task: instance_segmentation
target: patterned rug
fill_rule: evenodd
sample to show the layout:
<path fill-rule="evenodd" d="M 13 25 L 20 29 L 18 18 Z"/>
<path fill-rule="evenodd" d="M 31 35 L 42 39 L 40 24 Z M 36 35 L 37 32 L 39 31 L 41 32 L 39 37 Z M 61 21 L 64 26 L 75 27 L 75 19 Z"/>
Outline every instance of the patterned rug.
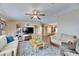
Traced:
<path fill-rule="evenodd" d="M 19 45 L 19 51 L 18 55 L 21 56 L 59 56 L 60 54 L 60 49 L 49 45 L 50 44 L 46 44 L 44 48 L 39 49 L 35 48 L 31 45 L 29 41 L 22 41 L 24 42 L 20 42 Z"/>

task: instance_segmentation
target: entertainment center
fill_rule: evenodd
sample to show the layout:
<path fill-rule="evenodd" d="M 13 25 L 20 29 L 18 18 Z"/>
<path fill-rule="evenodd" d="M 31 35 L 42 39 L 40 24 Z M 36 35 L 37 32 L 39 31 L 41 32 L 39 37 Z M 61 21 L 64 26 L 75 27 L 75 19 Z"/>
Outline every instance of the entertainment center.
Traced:
<path fill-rule="evenodd" d="M 32 39 L 32 35 L 34 32 L 34 28 L 32 27 L 24 27 L 23 29 L 22 27 L 23 36 L 23 40 L 27 41 L 28 40 Z"/>
<path fill-rule="evenodd" d="M 41 23 L 33 22 L 27 22 L 23 25 L 21 24 L 19 24 L 23 26 L 19 26 L 19 27 L 16 32 L 16 36 L 21 40 L 19 41 L 24 41 L 25 40 L 26 41 L 32 39 L 33 37 L 40 36 L 40 39 L 42 39 L 42 34 L 41 36 L 42 32 L 41 34 L 42 30 L 42 24 Z"/>
<path fill-rule="evenodd" d="M 24 27 L 19 29 L 21 30 L 16 32 L 18 33 L 16 35 L 19 39 L 20 37 L 20 41 L 28 41 L 26 40 L 32 39 L 32 35 L 34 34 L 34 28 L 32 27 Z"/>

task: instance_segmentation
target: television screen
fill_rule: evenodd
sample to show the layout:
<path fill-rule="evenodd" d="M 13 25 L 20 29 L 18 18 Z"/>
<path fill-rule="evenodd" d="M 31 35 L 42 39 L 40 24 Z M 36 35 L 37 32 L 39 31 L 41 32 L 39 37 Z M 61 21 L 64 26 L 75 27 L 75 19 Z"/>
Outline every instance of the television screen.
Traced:
<path fill-rule="evenodd" d="M 23 33 L 26 34 L 32 34 L 34 29 L 32 28 L 34 27 L 24 27 L 23 29 Z"/>

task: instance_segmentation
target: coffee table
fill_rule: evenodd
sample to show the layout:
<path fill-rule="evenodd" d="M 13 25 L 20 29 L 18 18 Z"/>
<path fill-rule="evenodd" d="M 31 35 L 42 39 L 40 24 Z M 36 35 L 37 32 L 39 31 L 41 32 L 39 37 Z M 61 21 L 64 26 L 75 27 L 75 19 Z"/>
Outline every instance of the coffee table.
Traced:
<path fill-rule="evenodd" d="M 43 40 L 37 39 L 31 39 L 30 42 L 33 47 L 38 48 L 43 48 L 45 46 L 45 42 Z"/>

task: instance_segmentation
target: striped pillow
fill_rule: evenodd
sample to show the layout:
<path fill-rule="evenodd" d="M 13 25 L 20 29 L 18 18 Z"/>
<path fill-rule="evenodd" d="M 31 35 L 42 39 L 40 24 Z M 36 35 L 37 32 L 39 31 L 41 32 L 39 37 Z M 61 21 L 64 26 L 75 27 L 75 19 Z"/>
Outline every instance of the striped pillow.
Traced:
<path fill-rule="evenodd" d="M 9 43 L 13 41 L 14 41 L 14 40 L 13 36 L 9 35 L 6 35 L 7 44 L 8 43 Z"/>

